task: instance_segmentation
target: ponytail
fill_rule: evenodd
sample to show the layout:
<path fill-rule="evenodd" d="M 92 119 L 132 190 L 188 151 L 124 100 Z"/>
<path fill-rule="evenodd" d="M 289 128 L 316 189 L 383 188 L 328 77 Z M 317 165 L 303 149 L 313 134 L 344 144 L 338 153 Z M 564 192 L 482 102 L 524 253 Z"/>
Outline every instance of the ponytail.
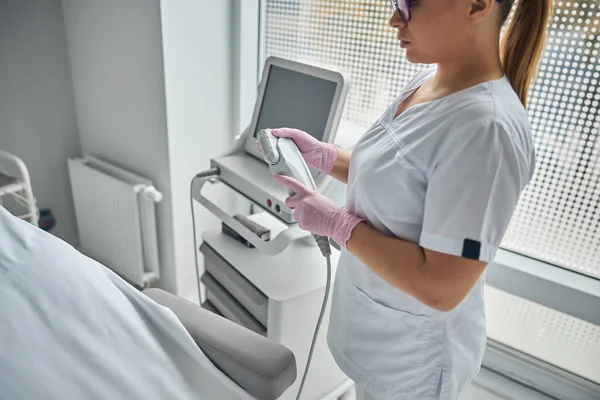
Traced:
<path fill-rule="evenodd" d="M 552 0 L 517 0 L 518 4 L 510 25 L 502 39 L 500 50 L 502 63 L 508 79 L 524 106 L 527 106 L 527 99 L 530 83 L 535 75 L 543 52 L 546 36 L 546 31 L 549 19 L 552 12 Z M 503 0 L 502 6 L 502 24 L 506 21 L 512 8 L 513 0 Z"/>

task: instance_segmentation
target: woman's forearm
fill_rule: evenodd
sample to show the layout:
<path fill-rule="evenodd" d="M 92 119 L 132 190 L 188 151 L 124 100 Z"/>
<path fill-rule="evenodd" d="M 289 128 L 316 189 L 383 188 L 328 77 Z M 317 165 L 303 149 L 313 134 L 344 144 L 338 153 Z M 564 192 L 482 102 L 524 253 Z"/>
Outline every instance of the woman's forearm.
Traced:
<path fill-rule="evenodd" d="M 339 153 L 332 170 L 330 174 L 333 177 L 342 182 L 347 183 L 348 179 L 349 165 L 352 152 L 351 150 L 339 149 Z"/>
<path fill-rule="evenodd" d="M 365 223 L 360 223 L 354 228 L 347 243 L 347 249 L 384 280 L 428 306 L 439 311 L 450 311 L 459 304 L 466 297 L 478 280 L 486 267 L 487 263 L 475 260 L 467 260 L 460 257 L 425 250 L 417 244 L 399 239 L 386 236 Z"/>
<path fill-rule="evenodd" d="M 419 245 L 386 236 L 364 223 L 360 223 L 353 231 L 347 243 L 347 249 L 384 280 L 399 289 L 426 304 L 432 303 L 429 297 L 430 288 L 424 288 L 422 284 L 426 281 L 424 271 L 426 260 L 423 250 Z"/>

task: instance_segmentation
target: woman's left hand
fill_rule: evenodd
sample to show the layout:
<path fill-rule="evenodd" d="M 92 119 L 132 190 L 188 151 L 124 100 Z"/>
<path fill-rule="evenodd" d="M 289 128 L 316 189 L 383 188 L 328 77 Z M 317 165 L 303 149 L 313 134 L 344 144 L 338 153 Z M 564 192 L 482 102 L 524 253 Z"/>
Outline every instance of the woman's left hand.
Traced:
<path fill-rule="evenodd" d="M 346 247 L 346 243 L 350 237 L 353 229 L 364 220 L 350 213 L 325 196 L 308 188 L 293 178 L 281 175 L 275 175 L 274 180 L 279 183 L 292 190 L 295 194 L 287 198 L 285 202 L 286 206 L 294 211 L 293 216 L 298 222 L 300 228 L 310 231 L 314 234 L 329 237 L 341 246 Z"/>

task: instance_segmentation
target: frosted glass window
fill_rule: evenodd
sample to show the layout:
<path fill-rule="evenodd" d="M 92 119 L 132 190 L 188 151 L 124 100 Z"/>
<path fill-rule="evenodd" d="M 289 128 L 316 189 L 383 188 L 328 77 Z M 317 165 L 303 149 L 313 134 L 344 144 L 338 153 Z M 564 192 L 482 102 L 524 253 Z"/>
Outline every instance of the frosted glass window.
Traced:
<path fill-rule="evenodd" d="M 548 34 L 548 42 L 537 79 L 531 89 L 528 108 L 535 141 L 538 163 L 534 179 L 523 194 L 502 246 L 511 250 L 592 276 L 600 278 L 600 143 L 598 139 L 600 126 L 600 87 L 599 38 L 600 2 L 596 0 L 555 1 L 555 12 Z M 304 61 L 324 63 L 343 69 L 349 75 L 351 86 L 343 119 L 367 129 L 391 103 L 411 77 L 424 66 L 407 63 L 392 29 L 387 24 L 390 14 L 388 0 L 266 0 L 265 56 L 273 55 Z"/>
<path fill-rule="evenodd" d="M 486 290 L 486 306 L 488 337 L 546 362 L 560 367 L 586 379 L 600 383 L 600 326 L 579 319 L 488 286 Z"/>

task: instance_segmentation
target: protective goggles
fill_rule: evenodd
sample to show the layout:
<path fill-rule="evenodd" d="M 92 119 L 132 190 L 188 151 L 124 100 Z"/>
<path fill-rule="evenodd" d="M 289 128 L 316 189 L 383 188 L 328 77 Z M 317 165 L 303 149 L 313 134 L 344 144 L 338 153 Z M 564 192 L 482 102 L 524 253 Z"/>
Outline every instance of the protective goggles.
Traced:
<path fill-rule="evenodd" d="M 414 0 L 391 0 L 392 11 L 395 12 L 397 11 L 404 22 L 409 22 L 411 18 L 411 14 L 410 5 Z"/>
<path fill-rule="evenodd" d="M 411 6 L 416 0 L 390 0 L 391 2 L 393 12 L 398 12 L 401 19 L 405 22 L 409 22 L 411 19 Z M 503 3 L 503 0 L 495 0 L 499 3 Z"/>

